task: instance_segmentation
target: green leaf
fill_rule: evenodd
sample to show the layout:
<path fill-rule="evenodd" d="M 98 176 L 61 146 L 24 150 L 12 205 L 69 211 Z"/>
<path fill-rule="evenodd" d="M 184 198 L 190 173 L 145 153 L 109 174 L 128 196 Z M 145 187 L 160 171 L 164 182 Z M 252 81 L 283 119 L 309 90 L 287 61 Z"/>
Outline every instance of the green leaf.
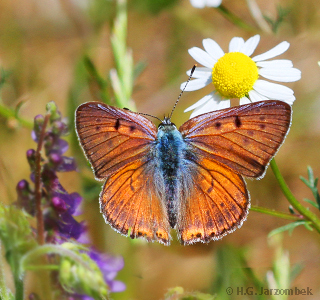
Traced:
<path fill-rule="evenodd" d="M 217 299 L 216 296 L 210 295 L 211 294 L 206 294 L 199 292 L 187 292 L 181 287 L 173 287 L 175 288 L 170 288 L 168 291 L 165 295 L 165 300 L 212 300 Z"/>
<path fill-rule="evenodd" d="M 307 202 L 313 206 L 318 209 L 320 209 L 318 204 L 311 200 L 306 198 L 305 198 L 303 199 L 306 203 Z"/>
<path fill-rule="evenodd" d="M 140 76 L 147 66 L 147 62 L 141 61 L 135 64 L 137 65 L 134 66 L 133 75 L 133 79 L 135 80 Z"/>
<path fill-rule="evenodd" d="M 243 248 L 237 248 L 229 245 L 225 245 L 218 248 L 216 255 L 216 275 L 210 290 L 211 294 L 216 293 L 219 300 L 224 300 L 237 299 L 235 298 L 231 298 L 227 291 L 231 288 L 235 294 L 237 287 L 244 287 L 244 291 L 248 287 L 252 288 L 253 293 L 257 292 L 258 293 L 264 285 L 259 279 L 254 272 L 248 265 L 245 255 L 245 252 Z M 267 298 L 263 295 L 259 295 L 254 299 L 258 300 Z"/>
<path fill-rule="evenodd" d="M 268 16 L 264 16 L 265 20 L 272 26 L 272 30 L 275 34 L 277 32 L 280 26 L 284 21 L 286 17 L 290 12 L 290 9 L 281 7 L 279 4 L 277 7 L 277 14 L 278 14 L 276 19 L 274 20 L 273 20 L 269 17 Z"/>
<path fill-rule="evenodd" d="M 22 256 L 31 249 L 35 247 L 37 244 L 32 234 L 31 228 L 29 222 L 29 218 L 28 214 L 21 210 L 13 206 L 8 206 L 0 205 L 0 237 L 2 241 L 6 251 L 6 258 L 14 274 L 22 274 L 23 272 L 20 267 L 20 261 Z"/>
<path fill-rule="evenodd" d="M 312 192 L 317 204 L 317 206 L 308 201 L 306 202 L 308 202 L 319 209 L 320 211 L 320 197 L 317 186 L 318 182 L 318 178 L 314 178 L 314 176 L 312 168 L 309 166 L 307 167 L 308 175 L 308 180 L 301 176 L 300 177 L 301 180 L 309 187 Z"/>
<path fill-rule="evenodd" d="M 101 76 L 98 71 L 91 59 L 87 56 L 85 56 L 84 59 L 84 64 L 88 73 L 90 77 L 89 79 L 92 86 L 93 87 L 89 90 L 97 90 L 96 95 L 93 95 L 101 99 L 104 103 L 110 104 L 110 97 L 107 90 L 108 86 L 108 81 Z"/>
<path fill-rule="evenodd" d="M 270 237 L 274 235 L 278 234 L 285 231 L 289 231 L 289 234 L 291 234 L 294 228 L 300 225 L 304 225 L 308 230 L 313 230 L 311 226 L 310 227 L 311 222 L 303 220 L 299 221 L 297 221 L 293 222 L 281 227 L 275 229 L 271 231 L 268 235 L 268 237 Z"/>

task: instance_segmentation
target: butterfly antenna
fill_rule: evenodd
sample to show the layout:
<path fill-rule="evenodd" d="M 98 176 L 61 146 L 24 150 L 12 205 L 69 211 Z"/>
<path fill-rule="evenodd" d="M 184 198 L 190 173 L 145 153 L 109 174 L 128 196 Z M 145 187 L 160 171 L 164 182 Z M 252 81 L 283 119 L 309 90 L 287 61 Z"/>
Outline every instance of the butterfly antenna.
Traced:
<path fill-rule="evenodd" d="M 139 115 L 147 116 L 150 117 L 155 118 L 161 122 L 163 121 L 159 118 L 155 116 L 149 114 L 138 112 Z"/>
<path fill-rule="evenodd" d="M 191 79 L 194 72 L 197 66 L 196 64 L 192 67 L 190 75 L 185 85 L 177 99 L 171 112 L 169 119 L 171 119 L 173 113 L 176 107 L 176 106 L 180 99 L 183 93 Z"/>

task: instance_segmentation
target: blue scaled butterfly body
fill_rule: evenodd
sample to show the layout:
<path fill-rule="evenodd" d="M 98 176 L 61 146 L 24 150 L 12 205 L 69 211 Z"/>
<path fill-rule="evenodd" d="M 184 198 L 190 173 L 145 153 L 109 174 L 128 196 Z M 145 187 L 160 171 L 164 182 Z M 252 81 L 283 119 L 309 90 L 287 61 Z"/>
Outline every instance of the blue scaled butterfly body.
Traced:
<path fill-rule="evenodd" d="M 171 227 L 174 228 L 177 221 L 177 211 L 180 197 L 187 197 L 187 195 L 184 196 L 183 193 L 187 194 L 192 181 L 189 174 L 192 170 L 192 166 L 188 158 L 192 156 L 191 152 L 187 150 L 187 147 L 180 132 L 176 128 L 175 124 L 171 123 L 170 118 L 165 118 L 163 122 L 159 125 L 158 130 L 154 158 L 156 158 L 159 162 L 155 168 L 155 171 L 162 175 L 159 181 L 163 182 L 163 186 L 161 189 L 164 191 L 165 201 L 167 209 L 169 222 Z"/>

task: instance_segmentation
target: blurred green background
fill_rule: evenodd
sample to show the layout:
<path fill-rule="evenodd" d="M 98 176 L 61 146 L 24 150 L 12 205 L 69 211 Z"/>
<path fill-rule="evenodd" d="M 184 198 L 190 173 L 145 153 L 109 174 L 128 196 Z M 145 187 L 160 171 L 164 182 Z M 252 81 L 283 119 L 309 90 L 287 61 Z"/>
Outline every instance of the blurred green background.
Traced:
<path fill-rule="evenodd" d="M 289 221 L 251 211 L 243 227 L 219 241 L 182 247 L 175 239 L 170 247 L 131 240 L 116 233 L 105 223 L 99 211 L 98 195 L 100 190 L 100 183 L 94 183 L 93 175 L 85 162 L 73 130 L 73 116 L 75 107 L 84 101 L 99 100 L 99 89 L 85 66 L 85 57 L 89 57 L 103 78 L 107 78 L 114 63 L 110 40 L 110 35 L 115 13 L 115 2 L 103 0 L 0 0 L 0 67 L 5 70 L 0 76 L 6 80 L 1 90 L 1 104 L 13 108 L 21 104 L 20 116 L 31 122 L 36 114 L 45 114 L 45 104 L 53 99 L 70 122 L 70 134 L 68 138 L 72 146 L 68 154 L 78 157 L 80 172 L 65 173 L 60 176 L 60 181 L 69 192 L 76 191 L 85 196 L 84 213 L 78 219 L 87 221 L 94 246 L 102 251 L 124 256 L 125 266 L 117 278 L 125 282 L 128 288 L 125 292 L 112 295 L 112 299 L 162 299 L 169 288 L 180 286 L 187 291 L 199 291 L 218 295 L 216 299 L 250 299 L 254 296 L 228 296 L 225 290 L 229 285 L 235 290 L 237 286 L 251 287 L 256 277 L 263 282 L 267 271 L 272 268 L 276 250 L 268 238 L 269 231 L 289 223 Z M 300 180 L 299 175 L 307 176 L 307 165 L 312 165 L 316 177 L 320 172 L 319 154 L 320 138 L 320 67 L 317 63 L 320 59 L 320 2 L 316 0 L 255 1 L 264 15 L 274 21 L 278 18 L 280 6 L 287 13 L 275 32 L 267 32 L 259 28 L 247 5 L 250 1 L 223 0 L 224 7 L 252 26 L 253 30 L 244 29 L 227 20 L 220 10 L 214 8 L 196 9 L 186 0 L 133 0 L 128 2 L 128 47 L 132 49 L 135 64 L 142 61 L 146 67 L 136 81 L 132 97 L 135 102 L 138 111 L 162 117 L 171 110 L 180 91 L 179 86 L 187 77 L 185 73 L 195 63 L 186 50 L 194 46 L 202 47 L 202 38 L 213 38 L 227 53 L 230 40 L 236 35 L 246 39 L 258 33 L 262 36 L 254 56 L 264 52 L 286 39 L 291 45 L 289 50 L 278 58 L 292 60 L 295 67 L 302 71 L 302 80 L 287 85 L 295 91 L 296 100 L 293 106 L 293 121 L 290 133 L 276 157 L 278 165 L 289 186 L 298 199 L 312 198 L 312 194 Z M 31 129 L 21 125 L 13 118 L 0 117 L 0 189 L 1 201 L 9 204 L 16 200 L 15 187 L 18 181 L 29 176 L 29 169 L 25 154 L 28 149 L 36 147 L 31 138 Z M 298 266 L 302 268 L 292 283 L 291 287 L 312 288 L 313 296 L 290 296 L 289 299 L 320 299 L 320 274 L 319 237 L 317 233 L 300 226 L 291 235 L 283 233 L 282 247 L 289 253 L 291 267 Z M 288 203 L 282 194 L 272 173 L 270 169 L 261 181 L 247 181 L 252 204 L 281 211 L 288 212 Z M 208 93 L 210 89 L 203 89 L 197 92 L 185 92 L 173 116 L 173 122 L 180 126 L 190 115 L 182 111 Z M 28 274 L 27 289 L 38 289 L 35 274 Z"/>

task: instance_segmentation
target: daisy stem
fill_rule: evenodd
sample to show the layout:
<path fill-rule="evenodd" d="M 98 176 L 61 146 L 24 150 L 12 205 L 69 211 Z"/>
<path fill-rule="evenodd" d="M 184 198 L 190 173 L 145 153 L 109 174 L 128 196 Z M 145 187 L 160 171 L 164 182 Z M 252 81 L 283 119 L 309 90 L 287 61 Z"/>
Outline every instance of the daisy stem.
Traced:
<path fill-rule="evenodd" d="M 237 26 L 245 30 L 252 31 L 256 31 L 258 30 L 254 27 L 245 22 L 240 18 L 235 15 L 224 6 L 222 5 L 221 5 L 218 7 L 217 8 L 224 17 Z"/>
<path fill-rule="evenodd" d="M 253 211 L 262 213 L 285 219 L 296 221 L 301 220 L 301 217 L 287 213 L 285 213 L 262 207 L 256 206 L 251 206 L 250 210 Z"/>
<path fill-rule="evenodd" d="M 287 185 L 274 159 L 272 159 L 270 163 L 271 168 L 283 192 L 285 196 L 291 205 L 302 215 L 308 220 L 312 223 L 313 227 L 320 233 L 320 221 L 318 217 L 312 212 L 302 205 L 295 197 Z"/>

